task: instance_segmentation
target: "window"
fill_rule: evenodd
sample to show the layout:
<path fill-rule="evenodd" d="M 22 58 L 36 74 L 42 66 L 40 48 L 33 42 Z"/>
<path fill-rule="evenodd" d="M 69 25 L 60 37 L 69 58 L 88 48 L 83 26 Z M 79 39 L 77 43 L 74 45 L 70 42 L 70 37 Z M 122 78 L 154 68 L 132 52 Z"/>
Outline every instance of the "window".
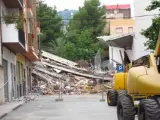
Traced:
<path fill-rule="evenodd" d="M 116 27 L 116 34 L 122 34 L 123 32 L 123 28 L 122 27 L 118 27 L 117 29 Z"/>
<path fill-rule="evenodd" d="M 133 31 L 133 27 L 128 27 L 128 33 L 132 33 Z"/>

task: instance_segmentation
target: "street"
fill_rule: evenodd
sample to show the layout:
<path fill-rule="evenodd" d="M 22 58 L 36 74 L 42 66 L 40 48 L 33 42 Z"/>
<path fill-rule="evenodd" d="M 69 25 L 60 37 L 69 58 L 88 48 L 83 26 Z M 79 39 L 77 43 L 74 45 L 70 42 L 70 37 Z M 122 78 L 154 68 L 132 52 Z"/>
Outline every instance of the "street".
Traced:
<path fill-rule="evenodd" d="M 116 109 L 116 107 L 109 107 L 106 102 L 100 102 L 101 96 L 97 95 L 82 95 L 78 96 L 74 95 L 72 96 L 65 96 L 63 97 L 64 101 L 60 102 L 56 102 L 55 99 L 59 97 L 57 96 L 41 96 L 39 97 L 35 100 L 25 104 L 23 106 L 16 110 L 10 113 L 9 115 L 2 119 L 3 120 L 117 120 Z"/>

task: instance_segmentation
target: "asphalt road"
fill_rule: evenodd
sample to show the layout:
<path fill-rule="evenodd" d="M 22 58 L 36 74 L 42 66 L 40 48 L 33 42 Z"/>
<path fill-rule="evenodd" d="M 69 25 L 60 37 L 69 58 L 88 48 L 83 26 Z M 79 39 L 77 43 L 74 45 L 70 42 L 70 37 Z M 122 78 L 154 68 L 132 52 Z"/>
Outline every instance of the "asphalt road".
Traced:
<path fill-rule="evenodd" d="M 116 107 L 109 107 L 106 102 L 100 102 L 101 96 L 97 95 L 82 95 L 78 96 L 73 95 L 75 96 L 65 96 L 63 97 L 64 101 L 62 102 L 56 102 L 55 99 L 59 97 L 57 96 L 42 96 L 33 101 L 30 102 L 23 105 L 23 106 L 12 112 L 7 116 L 1 120 L 117 120 L 116 109 Z"/>

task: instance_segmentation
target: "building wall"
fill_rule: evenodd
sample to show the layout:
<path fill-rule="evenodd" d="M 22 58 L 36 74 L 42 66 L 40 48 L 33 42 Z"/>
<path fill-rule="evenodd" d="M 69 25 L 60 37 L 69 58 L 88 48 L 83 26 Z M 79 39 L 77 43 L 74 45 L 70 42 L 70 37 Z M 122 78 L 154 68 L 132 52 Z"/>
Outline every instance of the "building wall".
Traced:
<path fill-rule="evenodd" d="M 134 18 L 136 22 L 135 23 L 135 38 L 133 43 L 133 47 L 134 55 L 133 53 L 134 59 L 136 59 L 142 56 L 150 53 L 150 51 L 148 50 L 144 50 L 147 48 L 144 46 L 144 42 L 145 43 L 147 39 L 139 33 L 143 30 L 141 29 L 145 29 L 149 27 L 152 23 L 152 18 L 154 18 L 154 16 L 148 16 L 146 17 L 136 17 Z M 158 14 L 158 10 L 157 10 L 150 12 L 145 11 L 145 8 L 150 4 L 150 0 L 134 0 L 134 16 L 149 15 Z"/>
<path fill-rule="evenodd" d="M 9 93 L 9 101 L 13 100 L 12 99 L 12 82 L 11 67 L 11 63 L 14 65 L 16 65 L 16 57 L 14 53 L 5 47 L 3 47 L 3 59 L 6 60 L 8 65 L 7 64 L 8 69 L 7 67 L 8 71 L 8 79 L 9 91 L 8 89 Z"/>
<path fill-rule="evenodd" d="M 134 27 L 135 23 L 134 19 L 113 19 L 109 21 L 110 23 L 110 35 L 114 35 L 118 33 L 116 33 L 116 28 L 117 28 L 121 27 L 124 34 L 125 33 L 129 33 L 128 28 L 131 27 L 133 28 L 133 32 L 134 31 Z"/>
<path fill-rule="evenodd" d="M 4 82 L 3 73 L 2 60 L 2 52 L 1 49 L 2 51 L 2 47 L 1 40 L 2 42 L 1 29 L 1 23 L 0 25 L 0 105 L 4 103 L 4 86 L 3 88 Z M 2 1 L 0 0 L 0 17 L 1 15 L 2 7 L 1 4 L 2 6 Z"/>
<path fill-rule="evenodd" d="M 4 86 L 3 88 L 4 84 L 4 80 L 3 73 L 3 69 L 4 68 L 0 67 L 0 105 L 4 103 L 5 102 L 4 99 Z"/>

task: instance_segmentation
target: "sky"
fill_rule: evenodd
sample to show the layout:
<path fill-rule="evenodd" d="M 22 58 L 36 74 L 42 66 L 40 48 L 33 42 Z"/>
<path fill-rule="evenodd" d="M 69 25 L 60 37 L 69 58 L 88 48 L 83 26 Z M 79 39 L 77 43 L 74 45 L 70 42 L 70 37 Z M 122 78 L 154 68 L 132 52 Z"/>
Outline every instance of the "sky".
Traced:
<path fill-rule="evenodd" d="M 48 6 L 54 7 L 54 4 L 59 12 L 59 10 L 69 9 L 73 9 L 77 10 L 79 6 L 82 6 L 84 1 L 85 0 L 43 0 L 45 4 L 46 2 Z M 132 3 L 133 0 L 101 0 L 99 1 L 103 4 L 122 4 L 127 3 L 125 4 Z"/>

